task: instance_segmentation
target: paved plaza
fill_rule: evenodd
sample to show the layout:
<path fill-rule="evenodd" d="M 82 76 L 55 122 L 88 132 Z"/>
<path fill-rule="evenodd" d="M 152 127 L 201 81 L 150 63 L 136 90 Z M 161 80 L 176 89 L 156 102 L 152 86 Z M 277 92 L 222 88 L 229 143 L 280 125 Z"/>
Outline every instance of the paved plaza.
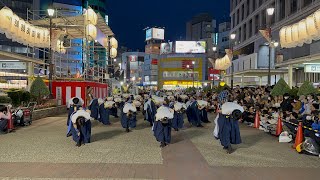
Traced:
<path fill-rule="evenodd" d="M 173 143 L 162 150 L 152 134 L 151 128 L 143 119 L 141 115 L 138 116 L 138 126 L 130 133 L 124 132 L 118 119 L 112 118 L 112 125 L 108 127 L 93 121 L 92 136 L 92 143 L 77 148 L 71 138 L 66 138 L 66 115 L 63 116 L 50 117 L 36 121 L 31 126 L 18 129 L 15 133 L 0 136 L 0 179 L 15 179 L 19 180 L 40 179 L 50 180 L 71 179 L 87 179 L 91 180 L 110 179 L 217 179 L 307 179 L 317 177 L 320 166 L 320 158 L 298 154 L 286 143 L 278 143 L 276 138 L 252 128 L 241 126 L 242 144 L 237 146 L 235 152 L 229 155 L 222 149 L 219 142 L 212 137 L 213 123 L 206 124 L 204 128 L 190 127 L 186 121 L 184 130 L 172 134 Z M 212 114 L 208 117 L 213 121 L 214 115 Z"/>

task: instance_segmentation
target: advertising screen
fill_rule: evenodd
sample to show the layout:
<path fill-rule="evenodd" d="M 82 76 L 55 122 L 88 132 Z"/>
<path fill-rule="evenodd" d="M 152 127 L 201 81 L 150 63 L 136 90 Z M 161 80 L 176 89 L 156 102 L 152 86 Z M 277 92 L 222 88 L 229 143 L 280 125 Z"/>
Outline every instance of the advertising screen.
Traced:
<path fill-rule="evenodd" d="M 176 50 L 175 48 L 176 53 L 206 53 L 206 42 L 204 41 L 176 41 Z"/>
<path fill-rule="evenodd" d="M 164 29 L 154 28 L 152 28 L 152 38 L 158 40 L 164 40 Z"/>
<path fill-rule="evenodd" d="M 148 29 L 147 31 L 146 29 L 146 40 L 148 40 L 152 39 L 152 29 Z"/>
<path fill-rule="evenodd" d="M 161 43 L 160 54 L 169 54 L 173 52 L 172 42 L 168 42 L 170 43 Z"/>
<path fill-rule="evenodd" d="M 154 39 L 157 40 L 164 40 L 164 29 L 155 28 L 151 28 L 151 29 L 146 30 L 146 40 Z"/>

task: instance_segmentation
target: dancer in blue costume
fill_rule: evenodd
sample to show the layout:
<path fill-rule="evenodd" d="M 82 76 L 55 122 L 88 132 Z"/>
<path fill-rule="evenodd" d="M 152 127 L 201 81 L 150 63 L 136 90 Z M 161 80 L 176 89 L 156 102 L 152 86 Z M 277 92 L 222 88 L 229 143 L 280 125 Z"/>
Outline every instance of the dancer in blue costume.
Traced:
<path fill-rule="evenodd" d="M 155 120 L 155 115 L 157 111 L 156 105 L 155 105 L 154 101 L 153 101 L 151 96 L 150 96 L 148 101 L 146 102 L 144 107 L 146 108 L 144 108 L 146 111 L 146 119 L 150 124 L 150 126 L 152 126 Z"/>
<path fill-rule="evenodd" d="M 91 112 L 91 114 L 90 114 L 93 119 L 98 120 L 99 118 L 99 106 L 98 99 L 92 97 L 92 95 L 90 96 L 92 99 L 88 107 L 88 108 Z"/>
<path fill-rule="evenodd" d="M 240 144 L 241 142 L 241 138 L 240 133 L 239 124 L 238 120 L 240 119 L 242 114 L 244 110 L 243 109 L 239 104 L 232 102 L 227 102 L 222 105 L 221 109 L 221 113 L 219 115 L 218 120 L 219 132 L 218 134 L 221 144 L 228 154 L 232 153 L 233 151 L 231 144 Z"/>
<path fill-rule="evenodd" d="M 122 113 L 123 112 L 121 119 L 121 123 L 122 127 L 126 129 L 126 132 L 130 132 L 130 130 L 136 127 L 136 114 L 137 110 L 133 103 L 131 99 L 129 99 L 124 105 L 123 109 Z"/>
<path fill-rule="evenodd" d="M 78 110 L 83 106 L 83 100 L 81 98 L 77 97 L 72 97 L 74 98 L 69 99 L 68 106 L 69 106 L 67 122 L 68 129 L 67 130 L 67 137 L 71 136 L 72 135 L 71 132 L 71 128 L 72 124 L 70 123 L 71 119 L 71 115 Z"/>
<path fill-rule="evenodd" d="M 111 124 L 109 120 L 109 116 L 110 112 L 109 108 L 106 107 L 105 102 L 104 103 L 102 99 L 100 99 L 98 100 L 99 104 L 99 121 L 105 125 L 109 125 Z"/>
<path fill-rule="evenodd" d="M 91 120 L 90 113 L 86 111 L 81 109 L 76 112 L 73 113 L 71 117 L 71 124 L 72 122 L 71 130 L 73 139 L 76 143 L 76 146 L 80 147 L 83 144 L 92 142 L 91 141 L 91 123 L 90 118 Z"/>
<path fill-rule="evenodd" d="M 197 101 L 194 101 L 190 106 L 191 110 L 190 115 L 191 113 L 191 124 L 194 126 L 199 127 L 203 127 L 203 125 L 201 123 L 200 110 L 199 110 Z"/>
<path fill-rule="evenodd" d="M 175 131 L 180 131 L 178 130 L 183 128 L 184 120 L 184 114 L 186 107 L 186 105 L 182 103 L 181 97 L 180 99 L 179 97 L 177 103 L 176 101 L 173 107 L 174 111 L 174 117 L 172 123 L 172 127 L 173 127 Z"/>
<path fill-rule="evenodd" d="M 169 108 L 169 100 L 166 99 L 163 105 L 159 108 L 158 108 L 156 116 L 156 121 L 154 122 L 153 129 L 154 135 L 157 141 L 160 142 L 160 147 L 162 148 L 170 144 L 171 140 L 171 130 L 172 120 L 174 116 L 174 110 Z"/>

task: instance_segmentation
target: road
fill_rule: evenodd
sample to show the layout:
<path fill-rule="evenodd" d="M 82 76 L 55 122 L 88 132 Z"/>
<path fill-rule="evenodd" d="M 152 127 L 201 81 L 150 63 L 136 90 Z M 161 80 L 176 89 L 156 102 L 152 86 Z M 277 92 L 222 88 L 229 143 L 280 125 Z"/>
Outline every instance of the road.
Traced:
<path fill-rule="evenodd" d="M 186 121 L 184 129 L 178 132 L 173 132 L 172 136 L 173 142 L 168 147 L 161 149 L 152 134 L 151 128 L 143 119 L 141 115 L 138 116 L 138 126 L 131 133 L 126 133 L 117 119 L 112 118 L 112 125 L 108 127 L 93 121 L 92 136 L 92 143 L 77 148 L 72 139 L 65 136 L 66 130 L 66 115 L 54 117 L 50 117 L 36 121 L 31 126 L 18 129 L 15 133 L 0 136 L 0 179 L 48 179 L 171 179 L 244 179 L 248 180 L 253 179 L 309 179 L 317 177 L 320 164 L 320 158 L 295 153 L 288 143 L 278 143 L 277 138 L 252 128 L 241 126 L 242 144 L 237 146 L 235 152 L 229 156 L 221 147 L 219 142 L 212 137 L 213 123 L 206 124 L 204 128 L 190 127 Z M 214 114 L 210 114 L 209 117 L 213 122 Z"/>

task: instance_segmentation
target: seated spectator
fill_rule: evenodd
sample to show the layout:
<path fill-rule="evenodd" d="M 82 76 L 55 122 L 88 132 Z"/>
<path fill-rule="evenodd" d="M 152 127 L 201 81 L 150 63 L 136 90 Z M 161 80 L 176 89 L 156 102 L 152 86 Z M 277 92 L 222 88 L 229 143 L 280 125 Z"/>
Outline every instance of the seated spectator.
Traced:
<path fill-rule="evenodd" d="M 5 134 L 9 132 L 8 127 L 8 121 L 11 117 L 11 114 L 10 113 L 6 113 L 10 111 L 10 107 L 7 107 L 3 105 L 0 105 L 0 134 Z"/>
<path fill-rule="evenodd" d="M 253 107 L 249 107 L 249 110 L 248 111 L 244 111 L 243 116 L 243 122 L 247 124 L 249 126 L 253 126 L 255 118 L 255 114 L 254 109 Z"/>
<path fill-rule="evenodd" d="M 289 94 L 287 93 L 284 94 L 284 99 L 282 103 L 280 105 L 283 112 L 288 111 L 288 112 L 292 112 L 293 107 L 291 103 L 292 103 L 292 99 L 291 101 Z"/>
<path fill-rule="evenodd" d="M 293 103 L 291 104 L 293 107 L 293 112 L 299 113 L 302 107 L 302 104 L 298 97 L 295 97 Z"/>

